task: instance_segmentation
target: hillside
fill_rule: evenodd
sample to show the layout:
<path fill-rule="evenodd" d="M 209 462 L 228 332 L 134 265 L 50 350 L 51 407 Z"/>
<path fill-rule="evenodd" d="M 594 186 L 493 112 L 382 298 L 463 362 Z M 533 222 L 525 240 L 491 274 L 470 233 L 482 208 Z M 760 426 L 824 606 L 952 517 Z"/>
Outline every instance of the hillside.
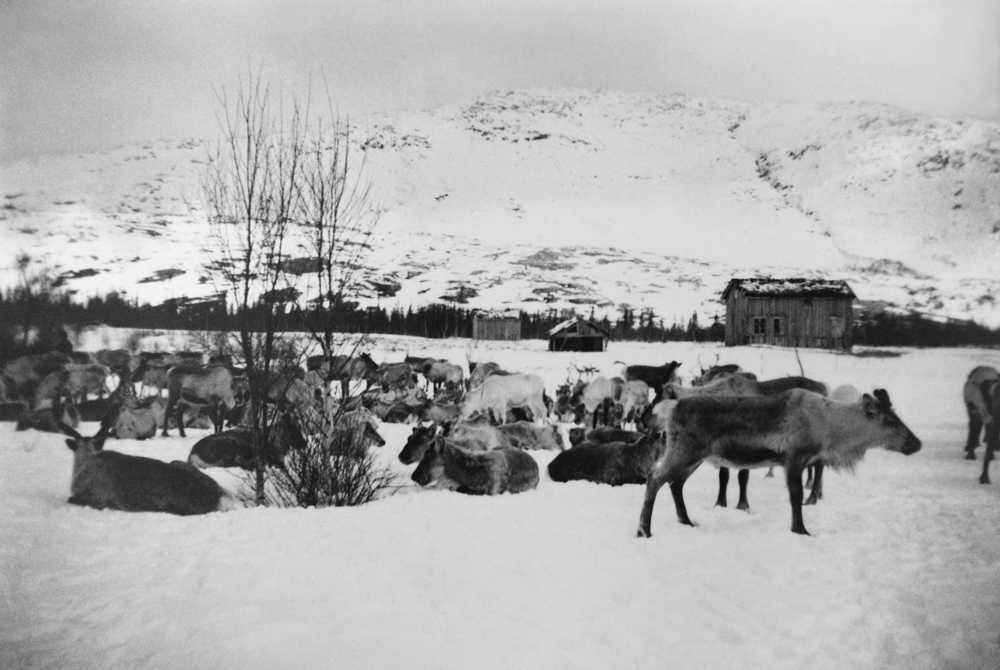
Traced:
<path fill-rule="evenodd" d="M 707 318 L 722 311 L 716 297 L 730 276 L 763 273 L 800 276 L 825 275 L 848 279 L 861 299 L 1000 326 L 1000 200 L 1000 125 L 978 121 L 926 118 L 878 104 L 793 105 L 698 99 L 684 96 L 567 90 L 496 92 L 467 104 L 354 121 L 354 132 L 383 213 L 357 289 L 365 301 L 414 306 L 443 300 L 485 307 L 571 307 L 613 312 L 620 303 L 652 308 L 669 322 L 697 310 Z M 82 297 L 117 289 L 145 301 L 207 294 L 217 290 L 202 266 L 210 259 L 210 238 L 202 211 L 199 181 L 209 142 L 162 140 L 83 155 L 52 155 L 0 165 L 0 226 L 7 256 L 0 282 L 13 283 L 13 255 L 23 250 L 53 266 Z"/>

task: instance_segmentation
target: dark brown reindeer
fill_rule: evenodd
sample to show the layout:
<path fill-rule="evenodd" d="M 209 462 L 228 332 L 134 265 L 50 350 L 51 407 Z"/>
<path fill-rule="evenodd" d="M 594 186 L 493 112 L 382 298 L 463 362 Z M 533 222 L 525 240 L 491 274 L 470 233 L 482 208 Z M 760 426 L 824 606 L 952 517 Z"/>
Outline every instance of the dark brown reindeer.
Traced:
<path fill-rule="evenodd" d="M 635 365 L 627 365 L 619 360 L 614 363 L 625 365 L 624 376 L 625 381 L 639 380 L 644 382 L 655 392 L 653 403 L 658 402 L 663 397 L 663 387 L 674 379 L 677 369 L 681 366 L 680 362 L 672 361 L 661 366 Z"/>
<path fill-rule="evenodd" d="M 225 418 L 223 409 L 232 410 L 235 405 L 232 373 L 227 368 L 220 366 L 205 367 L 186 365 L 178 365 L 170 368 L 167 375 L 168 387 L 168 400 L 163 419 L 162 437 L 169 436 L 167 426 L 172 409 L 176 409 L 176 421 L 180 436 L 185 437 L 183 414 L 185 406 L 207 406 L 211 408 L 214 433 L 222 432 Z"/>
<path fill-rule="evenodd" d="M 591 432 L 595 440 L 587 440 L 557 455 L 548 465 L 550 479 L 559 482 L 582 480 L 616 486 L 626 484 L 641 484 L 646 482 L 653 465 L 662 451 L 662 444 L 656 432 L 643 433 L 634 441 L 615 440 L 599 441 L 606 438 L 621 437 L 626 439 L 631 436 L 627 430 L 617 434 L 607 431 L 603 433 L 598 429 Z"/>
<path fill-rule="evenodd" d="M 329 361 L 329 379 L 341 381 L 341 398 L 349 397 L 351 383 L 363 380 L 370 386 L 378 381 L 378 366 L 368 353 L 362 353 L 356 356 L 336 355 L 331 357 Z"/>
<path fill-rule="evenodd" d="M 718 378 L 730 376 L 734 374 L 741 373 L 756 380 L 756 376 L 751 373 L 744 373 L 738 364 L 723 364 L 721 365 L 713 365 L 706 369 L 702 367 L 700 375 L 691 381 L 691 386 L 702 386 Z"/>
<path fill-rule="evenodd" d="M 600 426 L 591 430 L 577 426 L 569 428 L 569 440 L 572 448 L 584 442 L 608 443 L 609 442 L 634 442 L 641 438 L 643 434 L 642 432 L 626 430 L 607 426 Z"/>
<path fill-rule="evenodd" d="M 985 447 L 982 472 L 979 480 L 981 484 L 990 484 L 989 471 L 989 464 L 994 458 L 994 454 L 1000 447 L 1000 380 L 988 380 L 981 383 L 980 390 L 982 394 L 986 417 L 984 420 L 985 424 Z"/>
<path fill-rule="evenodd" d="M 967 410 L 969 427 L 965 450 L 965 458 L 969 460 L 975 460 L 975 450 L 979 443 L 981 434 L 984 428 L 988 428 L 993 419 L 990 413 L 987 391 L 995 384 L 1000 382 L 1000 371 L 990 366 L 977 366 L 969 374 L 963 386 L 963 401 Z"/>
<path fill-rule="evenodd" d="M 481 495 L 495 495 L 506 492 L 518 493 L 533 489 L 538 485 L 539 471 L 537 463 L 530 455 L 519 449 L 506 447 L 484 451 L 473 451 L 462 448 L 439 435 L 426 451 L 411 477 L 420 486 L 436 485 L 463 493 Z"/>
<path fill-rule="evenodd" d="M 254 432 L 249 428 L 242 426 L 237 428 L 206 436 L 195 443 L 188 456 L 188 463 L 198 468 L 215 467 L 239 467 L 249 471 L 256 468 L 253 447 Z M 307 445 L 304 436 L 288 412 L 282 412 L 276 423 L 270 428 L 264 452 L 264 459 L 266 464 L 273 467 L 283 468 L 285 455 L 292 449 L 302 449 Z"/>
<path fill-rule="evenodd" d="M 836 403 L 810 391 L 796 389 L 771 397 L 694 397 L 679 400 L 671 413 L 666 432 L 666 448 L 663 456 L 655 463 L 649 476 L 637 534 L 641 537 L 649 537 L 653 509 L 658 491 L 665 483 L 669 483 L 679 522 L 686 525 L 694 525 L 688 516 L 683 497 L 683 484 L 704 460 L 739 468 L 779 465 L 784 466 L 792 511 L 792 533 L 808 534 L 802 519 L 802 471 L 810 463 L 821 462 L 833 468 L 850 468 L 860 460 L 869 447 L 877 445 L 909 455 L 921 449 L 921 442 L 898 418 L 884 389 L 875 389 L 873 397 L 865 393 L 860 403 Z"/>
<path fill-rule="evenodd" d="M 64 404 L 58 401 L 54 406 L 24 411 L 18 417 L 15 426 L 16 432 L 31 429 L 47 432 L 61 433 L 60 422 L 76 426 L 80 424 L 80 416 L 73 404 Z"/>
<path fill-rule="evenodd" d="M 94 508 L 139 512 L 164 512 L 182 515 L 202 514 L 234 507 L 232 499 L 214 480 L 190 465 L 179 461 L 168 463 L 154 459 L 102 450 L 111 423 L 106 422 L 94 437 L 84 437 L 68 425 L 60 424 L 61 431 L 70 437 L 65 443 L 74 453 L 70 503 Z"/>

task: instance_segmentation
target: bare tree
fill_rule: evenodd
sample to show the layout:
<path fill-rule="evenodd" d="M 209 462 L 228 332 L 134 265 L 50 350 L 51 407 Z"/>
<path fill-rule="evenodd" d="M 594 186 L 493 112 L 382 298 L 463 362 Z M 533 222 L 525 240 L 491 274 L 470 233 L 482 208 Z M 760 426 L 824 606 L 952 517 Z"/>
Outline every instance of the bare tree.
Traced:
<path fill-rule="evenodd" d="M 289 455 L 287 470 L 267 468 L 268 440 L 288 391 L 296 379 L 285 371 L 291 366 L 298 372 L 302 350 L 295 336 L 287 336 L 287 308 L 303 295 L 292 283 L 295 273 L 288 250 L 304 250 L 313 264 L 305 289 L 319 322 L 308 337 L 329 358 L 335 349 L 333 310 L 344 301 L 379 214 L 370 202 L 370 190 L 363 178 L 364 161 L 354 170 L 348 124 L 337 119 L 310 124 L 309 103 L 274 104 L 269 90 L 258 75 L 241 84 L 234 98 L 219 93 L 222 141 L 206 167 L 204 189 L 217 248 L 209 269 L 222 279 L 237 317 L 237 347 L 246 366 L 246 387 L 249 400 L 245 423 L 252 432 L 255 462 L 253 487 L 257 504 L 359 504 L 370 500 L 391 481 L 391 475 L 369 457 L 343 456 L 343 423 L 348 397 L 333 403 L 326 383 L 321 400 L 298 397 L 293 414 L 308 437 L 308 448 Z M 279 488 L 280 495 L 267 494 L 266 479 Z"/>
<path fill-rule="evenodd" d="M 380 215 L 371 198 L 371 186 L 365 175 L 365 155 L 362 151 L 359 157 L 351 148 L 351 123 L 334 114 L 328 97 L 329 122 L 318 119 L 307 147 L 307 159 L 303 168 L 300 218 L 307 231 L 304 250 L 315 263 L 311 291 L 317 320 L 312 335 L 325 357 L 329 358 L 334 352 L 334 318 L 353 282 L 361 260 L 369 247 L 369 240 Z"/>
<path fill-rule="evenodd" d="M 267 402 L 279 358 L 288 358 L 288 350 L 277 340 L 285 325 L 286 306 L 293 293 L 285 268 L 285 248 L 289 240 L 290 225 L 301 207 L 301 171 L 306 145 L 307 111 L 293 102 L 287 117 L 280 102 L 276 110 L 271 93 L 258 74 L 241 83 L 232 99 L 224 90 L 218 94 L 222 139 L 206 166 L 203 187 L 216 248 L 211 268 L 222 279 L 237 317 L 238 348 L 244 361 L 249 400 L 245 422 L 254 434 L 255 471 L 255 491 L 257 503 L 264 503 L 265 455 L 266 436 L 276 417 Z"/>

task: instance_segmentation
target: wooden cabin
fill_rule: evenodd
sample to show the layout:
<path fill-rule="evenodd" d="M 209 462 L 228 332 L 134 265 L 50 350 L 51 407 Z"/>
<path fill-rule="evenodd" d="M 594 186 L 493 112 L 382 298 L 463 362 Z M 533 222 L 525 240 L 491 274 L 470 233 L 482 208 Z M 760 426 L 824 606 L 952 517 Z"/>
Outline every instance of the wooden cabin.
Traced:
<path fill-rule="evenodd" d="M 474 340 L 521 340 L 521 323 L 519 311 L 506 311 L 504 312 L 478 312 L 473 315 L 473 321 L 472 334 Z"/>
<path fill-rule="evenodd" d="M 725 345 L 730 346 L 753 344 L 764 344 L 792 347 L 850 350 L 852 346 L 853 300 L 857 297 L 845 281 L 839 280 L 792 278 L 735 278 L 730 280 L 722 294 L 722 300 L 726 305 Z"/>
<path fill-rule="evenodd" d="M 548 331 L 549 344 L 548 351 L 572 351 L 601 352 L 605 351 L 610 334 L 600 326 L 589 320 L 578 317 L 572 317 L 560 323 Z"/>

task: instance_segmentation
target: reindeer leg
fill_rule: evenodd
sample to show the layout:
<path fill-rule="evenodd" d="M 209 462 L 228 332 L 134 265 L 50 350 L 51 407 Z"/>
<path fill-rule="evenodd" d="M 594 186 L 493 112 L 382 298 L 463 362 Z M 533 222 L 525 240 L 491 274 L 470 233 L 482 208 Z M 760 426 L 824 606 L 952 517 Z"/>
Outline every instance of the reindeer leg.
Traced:
<path fill-rule="evenodd" d="M 802 502 L 803 496 L 802 475 L 803 465 L 793 460 L 785 465 L 786 483 L 788 488 L 790 501 L 792 509 L 792 522 L 791 531 L 796 534 L 809 535 L 804 525 L 802 515 Z"/>
<path fill-rule="evenodd" d="M 738 471 L 739 495 L 739 500 L 736 508 L 743 511 L 748 511 L 750 509 L 747 498 L 747 487 L 749 476 L 749 469 L 742 469 Z"/>
<path fill-rule="evenodd" d="M 719 485 L 717 499 L 715 505 L 723 508 L 727 507 L 727 490 L 729 478 L 729 469 L 726 467 L 720 467 L 718 475 Z"/>
<path fill-rule="evenodd" d="M 163 437 L 169 437 L 168 430 L 168 424 L 170 413 L 173 408 L 173 404 L 168 397 L 168 403 L 166 408 L 164 412 L 163 421 L 163 425 L 161 435 Z"/>
<path fill-rule="evenodd" d="M 982 431 L 983 422 L 977 410 L 972 405 L 967 405 L 967 409 L 969 421 L 969 427 L 967 440 L 965 448 L 966 453 L 965 458 L 970 461 L 975 459 L 975 449 L 978 445 L 981 429 Z"/>
<path fill-rule="evenodd" d="M 810 467 L 815 473 L 812 483 L 809 497 L 804 504 L 809 505 L 815 504 L 822 499 L 822 482 L 824 465 L 822 463 L 818 463 Z"/>
<path fill-rule="evenodd" d="M 683 486 L 687 479 L 693 471 L 693 469 L 686 472 L 676 474 L 670 482 L 671 493 L 674 500 L 678 521 L 683 525 L 695 526 L 688 516 L 682 490 Z"/>
<path fill-rule="evenodd" d="M 639 525 L 636 535 L 638 537 L 651 537 L 651 521 L 653 509 L 658 492 L 663 485 L 667 481 L 663 471 L 655 469 L 648 477 L 644 501 L 640 516 Z"/>
<path fill-rule="evenodd" d="M 814 466 L 811 465 L 806 467 L 806 480 L 804 486 L 807 487 L 813 487 L 814 471 Z"/>
<path fill-rule="evenodd" d="M 184 426 L 183 418 L 184 410 L 184 405 L 179 402 L 176 406 L 176 419 L 180 437 L 186 437 Z"/>
<path fill-rule="evenodd" d="M 993 459 L 993 454 L 998 442 L 1000 442 L 1000 436 L 997 429 L 992 426 L 988 429 L 983 461 L 983 469 L 979 480 L 981 484 L 990 484 L 989 471 L 989 464 Z"/>

